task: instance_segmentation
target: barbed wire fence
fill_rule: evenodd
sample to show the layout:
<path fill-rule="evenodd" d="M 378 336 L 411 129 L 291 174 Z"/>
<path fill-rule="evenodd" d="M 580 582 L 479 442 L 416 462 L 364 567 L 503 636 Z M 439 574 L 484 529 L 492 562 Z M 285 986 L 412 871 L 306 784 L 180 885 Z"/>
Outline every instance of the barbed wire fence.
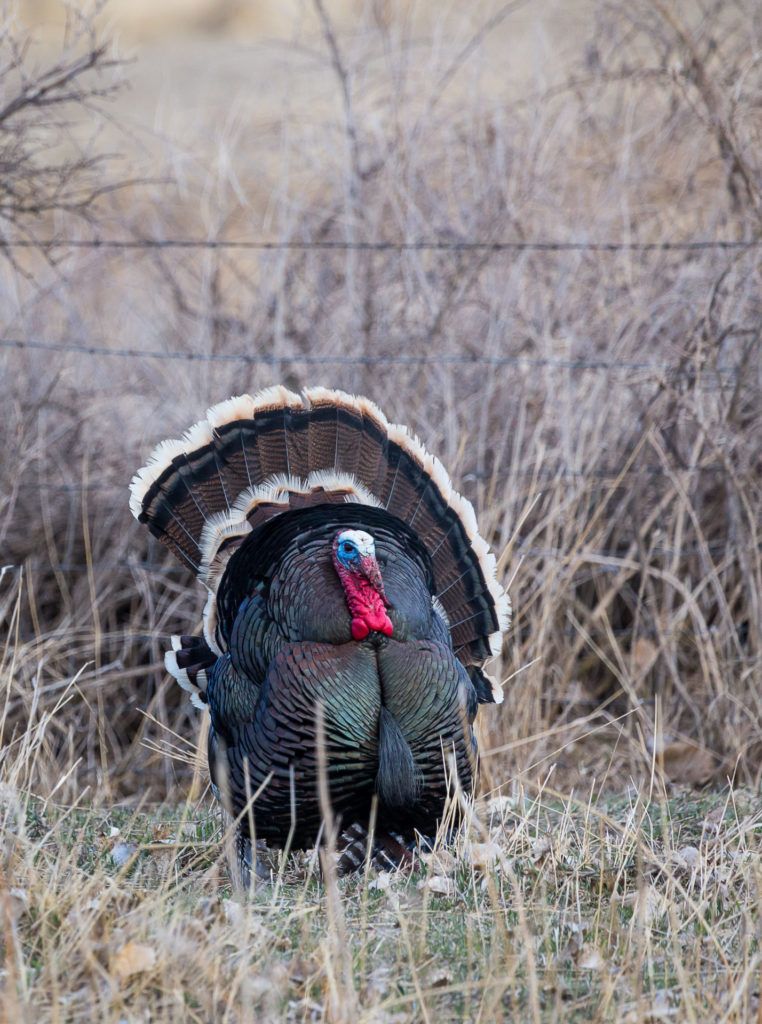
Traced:
<path fill-rule="evenodd" d="M 668 386 L 687 382 L 691 389 L 713 392 L 739 387 L 744 371 L 733 365 L 717 365 L 693 357 L 670 364 L 661 359 L 576 358 L 472 352 L 382 354 L 244 351 L 183 351 L 109 344 L 101 337 L 83 341 L 66 332 L 54 342 L 41 329 L 37 336 L 0 336 L 0 367 L 17 352 L 44 357 L 69 356 L 77 371 L 91 360 L 154 360 L 158 363 L 271 367 L 275 369 L 348 365 L 376 367 L 452 367 L 455 372 L 473 367 L 489 371 L 512 368 L 518 371 L 546 370 L 551 374 L 600 374 L 627 385 Z M 118 257 L 167 250 L 194 252 L 298 252 L 443 253 L 517 253 L 597 255 L 606 261 L 642 256 L 645 269 L 662 254 L 693 259 L 704 253 L 725 257 L 725 263 L 759 256 L 762 239 L 672 240 L 658 242 L 584 241 L 489 241 L 425 240 L 395 242 L 289 241 L 180 238 L 49 238 L 0 242 L 0 249 L 38 250 L 54 262 L 74 252 L 115 253 Z M 62 641 L 59 629 L 32 631 L 27 621 L 13 640 L 30 646 L 24 658 L 37 657 L 40 641 L 54 669 L 47 668 L 45 686 L 58 687 L 55 671 L 70 663 L 72 673 L 89 664 L 77 681 L 84 687 L 101 687 L 104 681 L 132 687 L 127 705 L 147 714 L 161 706 L 160 718 L 168 720 L 175 711 L 164 708 L 164 682 L 143 688 L 135 680 L 164 678 L 161 653 L 167 641 L 161 631 L 146 631 L 146 620 L 122 628 L 114 617 L 98 639 L 99 662 L 92 664 L 93 641 L 89 634 L 76 631 Z M 84 597 L 89 574 L 107 580 L 112 574 L 173 592 L 191 581 L 187 568 L 173 562 L 159 542 L 152 539 L 133 556 L 83 559 L 81 550 L 71 550 L 72 558 L 47 556 L 42 548 L 31 552 L 24 563 L 11 566 L 0 577 L 0 600 L 25 577 L 32 590 L 43 580 Z M 512 474 L 542 489 L 566 481 L 605 489 L 623 485 L 636 476 L 670 478 L 673 470 L 652 461 L 616 465 L 616 455 L 609 463 L 581 469 L 570 466 L 518 467 Z M 63 503 L 63 514 L 82 515 L 90 494 L 100 510 L 127 523 L 128 481 L 63 480 L 15 481 L 15 489 L 54 496 Z M 514 547 L 515 560 L 527 559 L 526 564 L 565 564 L 570 577 L 603 578 L 605 586 L 623 572 L 621 551 L 593 542 L 571 553 L 518 537 Z M 719 563 L 727 550 L 725 543 L 695 543 L 693 537 L 678 547 L 666 535 L 646 552 L 651 559 L 711 559 Z M 642 621 L 624 625 L 609 621 L 600 627 L 588 622 L 584 632 L 591 642 L 604 644 L 613 637 L 626 648 L 636 639 L 652 635 Z M 113 716 L 125 714 L 125 691 L 111 687 L 100 701 L 100 715 Z M 742 673 L 754 670 L 756 654 L 743 652 L 725 656 L 724 666 Z M 682 475 L 725 473 L 727 468 L 715 457 L 700 464 L 679 468 Z M 580 635 L 579 627 L 566 619 L 557 623 L 556 631 L 569 647 Z M 132 758 L 129 772 L 152 783 L 164 768 L 143 767 Z M 598 708 L 598 698 L 583 699 L 578 693 L 569 699 L 570 706 Z M 564 704 L 564 693 L 555 693 L 555 703 Z M 125 664 L 125 647 L 136 648 Z M 7 560 L 0 549 L 0 571 Z"/>
<path fill-rule="evenodd" d="M 553 368 L 564 370 L 640 371 L 652 374 L 668 375 L 683 372 L 670 365 L 637 361 L 598 359 L 572 359 L 520 356 L 491 356 L 475 354 L 407 355 L 319 355 L 303 354 L 231 353 L 177 352 L 89 345 L 71 342 L 53 343 L 17 338 L 0 338 L 0 348 L 13 349 L 25 349 L 119 358 L 141 358 L 168 361 L 276 365 L 286 363 L 310 365 L 396 365 L 405 366 L 478 365 L 496 368 L 510 366 L 530 368 Z M 717 378 L 717 386 L 736 383 L 738 372 L 732 368 L 705 366 L 702 371 Z"/>
<path fill-rule="evenodd" d="M 699 252 L 704 251 L 739 252 L 762 249 L 762 239 L 725 239 L 645 241 L 464 241 L 442 240 L 384 241 L 289 240 L 285 241 L 246 239 L 239 240 L 184 238 L 121 238 L 61 239 L 51 238 L 0 241 L 0 249 L 75 250 L 113 250 L 122 251 L 176 249 L 184 250 L 315 251 L 364 251 L 387 252 L 422 251 L 445 252 L 568 252 L 620 253 Z M 0 337 L 0 348 L 35 350 L 117 358 L 134 358 L 172 361 L 269 365 L 293 363 L 311 366 L 330 365 L 482 365 L 494 368 L 508 366 L 570 370 L 636 371 L 668 375 L 676 372 L 674 366 L 646 362 L 602 359 L 572 359 L 519 356 L 489 356 L 477 354 L 407 355 L 330 355 L 302 353 L 217 353 L 165 351 L 67 342 L 56 343 L 27 338 Z M 737 372 L 732 368 L 706 366 L 702 370 L 716 378 L 720 385 L 737 383 Z"/>
<path fill-rule="evenodd" d="M 762 238 L 642 241 L 466 240 L 427 239 L 406 241 L 374 241 L 160 238 L 51 238 L 0 240 L 0 250 L 35 250 L 46 253 L 59 250 L 109 250 L 127 253 L 167 249 L 210 251 L 310 251 L 411 252 L 416 251 L 501 253 L 506 252 L 634 254 L 718 252 L 740 254 L 762 250 Z M 503 367 L 636 374 L 668 384 L 672 378 L 686 375 L 686 367 L 647 361 L 607 359 L 579 359 L 509 355 L 491 356 L 477 353 L 404 355 L 396 354 L 338 354 L 170 351 L 80 343 L 72 341 L 54 342 L 32 338 L 0 337 L 0 350 L 23 350 L 120 359 L 142 359 L 172 362 L 275 366 L 290 365 L 315 366 L 346 365 L 369 366 L 480 366 L 496 369 Z M 159 573 L 185 573 L 184 567 L 157 562 L 129 560 L 117 562 L 43 564 L 27 563 L 28 572 L 84 573 L 96 569 L 115 571 L 141 570 Z M 634 467 L 576 470 L 556 467 L 538 474 L 550 480 L 591 476 L 607 481 L 635 474 L 670 475 L 660 464 Z M 691 364 L 694 386 L 711 391 L 738 386 L 740 372 L 736 367 Z M 126 486 L 107 483 L 37 483 L 19 483 L 19 489 L 34 489 L 80 495 L 91 492 L 127 493 Z M 517 552 L 528 557 L 559 557 L 558 550 L 528 547 Z M 654 549 L 654 554 L 680 557 L 698 553 L 698 546 L 682 549 Z M 687 467 L 688 473 L 709 473 L 725 469 L 720 463 Z M 589 556 L 602 560 L 618 558 L 617 551 L 589 550 Z M 536 468 L 525 473 L 538 479 Z"/>

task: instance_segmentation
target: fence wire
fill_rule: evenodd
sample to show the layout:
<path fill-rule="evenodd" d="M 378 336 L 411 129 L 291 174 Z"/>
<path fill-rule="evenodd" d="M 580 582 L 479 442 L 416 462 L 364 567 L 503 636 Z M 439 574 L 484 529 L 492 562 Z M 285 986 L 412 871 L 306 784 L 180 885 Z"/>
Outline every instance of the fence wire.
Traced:
<path fill-rule="evenodd" d="M 247 239 L 237 240 L 184 238 L 60 239 L 52 238 L 0 241 L 0 249 L 88 249 L 139 250 L 175 249 L 277 251 L 374 251 L 381 252 L 428 251 L 453 252 L 601 252 L 605 253 L 628 252 L 694 252 L 710 250 L 727 251 L 760 248 L 762 239 L 724 239 L 645 241 L 527 241 L 513 240 L 495 241 L 421 240 L 403 241 L 267 240 Z"/>
<path fill-rule="evenodd" d="M 215 363 L 238 363 L 273 366 L 285 364 L 326 365 L 467 366 L 534 368 L 548 368 L 562 370 L 623 371 L 668 376 L 692 374 L 696 377 L 714 378 L 716 382 L 708 381 L 709 387 L 734 385 L 738 379 L 738 369 L 730 367 L 702 367 L 697 371 L 691 363 L 687 369 L 670 365 L 637 361 L 598 359 L 569 359 L 546 357 L 508 356 L 490 356 L 481 354 L 377 355 L 329 355 L 301 353 L 278 354 L 238 352 L 234 353 L 174 352 L 132 348 L 119 348 L 63 342 L 55 343 L 26 339 L 0 338 L 0 348 L 68 353 L 82 355 L 167 361 Z"/>
<path fill-rule="evenodd" d="M 575 469 L 567 467 L 537 467 L 533 466 L 506 474 L 511 479 L 529 479 L 551 484 L 564 480 L 592 480 L 606 484 L 618 479 L 625 480 L 643 475 L 670 478 L 678 474 L 689 474 L 726 472 L 727 467 L 721 463 L 710 463 L 702 465 L 683 466 L 673 470 L 658 464 L 634 465 L 614 467 Z M 104 492 L 123 495 L 127 493 L 129 483 L 97 482 L 70 482 L 32 481 L 19 483 L 16 489 L 24 491 L 40 491 L 76 495 Z M 486 472 L 469 473 L 469 479 L 491 482 L 493 474 Z"/>
<path fill-rule="evenodd" d="M 485 354 L 413 355 L 330 355 L 303 353 L 274 354 L 259 352 L 210 353 L 189 351 L 173 352 L 127 347 L 114 347 L 66 342 L 50 342 L 27 338 L 0 338 L 0 349 L 38 351 L 96 357 L 159 360 L 164 361 L 279 366 L 285 364 L 313 366 L 327 365 L 464 366 L 543 368 L 565 371 L 590 371 L 640 373 L 663 379 L 691 375 L 696 386 L 715 389 L 739 384 L 739 370 L 731 367 L 685 367 L 641 361 L 606 359 L 572 359 Z M 649 242 L 627 241 L 468 241 L 446 240 L 380 241 L 291 240 L 287 241 L 247 239 L 235 240 L 187 238 L 99 238 L 81 239 L 53 238 L 0 240 L 0 249 L 148 251 L 152 250 L 347 251 L 393 252 L 417 251 L 450 252 L 646 253 L 759 250 L 762 239 L 715 239 Z M 142 570 L 157 573 L 186 573 L 185 567 L 160 563 L 127 561 L 90 563 L 28 564 L 32 572 L 84 573 L 93 570 L 120 571 Z M 125 487 L 115 484 L 41 483 L 22 483 L 19 488 L 74 493 L 106 491 L 127 493 Z M 683 557 L 712 551 L 697 546 L 682 550 L 655 549 L 651 554 L 666 557 Z M 521 556 L 558 558 L 561 553 L 554 549 L 529 548 L 520 550 Z M 591 475 L 590 471 L 564 469 L 543 474 L 551 479 Z M 630 468 L 625 475 L 648 473 L 669 475 L 662 466 Z M 622 553 L 602 550 L 584 553 L 598 559 L 617 559 Z M 724 471 L 721 465 L 685 467 L 690 473 Z M 623 474 L 614 468 L 594 472 L 594 476 L 609 480 Z M 620 568 L 615 561 L 612 565 L 595 567 L 601 572 Z"/>
<path fill-rule="evenodd" d="M 81 574 L 98 571 L 115 572 L 127 572 L 140 570 L 158 574 L 174 574 L 191 575 L 187 567 L 177 564 L 140 560 L 96 561 L 89 563 L 65 563 L 31 562 L 25 564 L 24 571 L 40 574 L 44 573 Z M 623 569 L 622 562 L 626 552 L 609 549 L 586 549 L 572 553 L 572 560 L 580 568 L 584 567 L 596 572 L 617 572 Z M 644 567 L 650 558 L 684 558 L 698 555 L 723 556 L 728 549 L 724 543 L 694 544 L 679 548 L 657 546 L 648 549 Z M 550 559 L 557 563 L 568 559 L 568 553 L 557 547 L 542 547 L 518 543 L 516 547 L 516 558 L 529 558 Z M 21 571 L 21 566 L 5 566 L 10 584 L 15 571 Z M 596 560 L 588 565 L 588 559 Z"/>

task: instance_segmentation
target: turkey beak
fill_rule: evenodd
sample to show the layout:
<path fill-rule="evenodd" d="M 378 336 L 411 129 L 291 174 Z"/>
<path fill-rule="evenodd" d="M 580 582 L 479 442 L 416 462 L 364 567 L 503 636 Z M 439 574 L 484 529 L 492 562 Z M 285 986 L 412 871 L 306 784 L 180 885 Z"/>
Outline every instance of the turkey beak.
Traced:
<path fill-rule="evenodd" d="M 365 578 L 377 592 L 386 606 L 390 608 L 390 603 L 385 594 L 383 582 L 378 564 L 376 558 L 372 555 L 365 555 L 360 558 L 360 571 Z"/>

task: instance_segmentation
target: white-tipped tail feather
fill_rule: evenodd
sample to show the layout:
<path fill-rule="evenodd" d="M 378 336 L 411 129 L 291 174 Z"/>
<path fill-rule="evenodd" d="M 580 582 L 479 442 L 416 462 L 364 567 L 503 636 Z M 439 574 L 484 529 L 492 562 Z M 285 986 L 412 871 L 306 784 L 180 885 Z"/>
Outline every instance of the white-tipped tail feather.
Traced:
<path fill-rule="evenodd" d="M 477 662 L 499 653 L 511 613 L 510 599 L 498 581 L 496 559 L 479 532 L 472 503 L 456 491 L 444 467 L 404 425 L 391 423 L 371 400 L 320 387 L 308 388 L 300 395 L 276 385 L 253 396 L 243 394 L 216 404 L 178 440 L 162 441 L 131 481 L 130 511 L 195 570 L 210 591 L 204 630 L 208 645 L 214 650 L 216 621 L 215 592 L 229 558 L 253 528 L 290 507 L 345 501 L 382 508 L 411 526 L 431 554 L 438 599 L 450 623 L 455 651 L 461 659 Z M 177 663 L 177 649 L 167 654 L 167 667 L 196 702 L 203 702 L 188 671 Z M 492 683 L 494 700 L 503 699 L 499 684 Z"/>
<path fill-rule="evenodd" d="M 182 651 L 182 642 L 180 636 L 171 636 L 171 649 L 165 652 L 164 661 L 167 672 L 174 677 L 181 687 L 189 693 L 192 704 L 200 709 L 205 709 L 206 701 L 204 697 L 207 681 L 206 671 L 201 669 L 192 681 L 186 668 L 182 668 L 178 665 L 177 652 Z"/>

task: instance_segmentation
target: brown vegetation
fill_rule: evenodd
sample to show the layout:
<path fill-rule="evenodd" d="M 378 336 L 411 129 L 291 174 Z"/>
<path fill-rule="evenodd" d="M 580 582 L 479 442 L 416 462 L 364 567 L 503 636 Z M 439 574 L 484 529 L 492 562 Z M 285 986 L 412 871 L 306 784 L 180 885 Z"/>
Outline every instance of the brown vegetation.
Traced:
<path fill-rule="evenodd" d="M 2 395 L 6 421 L 0 513 L 5 624 L 6 742 L 53 708 L 74 676 L 77 686 L 47 734 L 52 761 L 42 789 L 56 782 L 59 762 L 73 766 L 66 795 L 96 781 L 126 796 L 185 791 L 192 769 L 153 749 L 167 726 L 188 738 L 198 726 L 160 668 L 165 636 L 192 624 L 202 600 L 189 578 L 132 527 L 125 485 L 151 445 L 180 431 L 223 396 L 280 381 L 295 388 L 319 382 L 370 395 L 394 418 L 408 423 L 454 472 L 500 557 L 518 611 L 502 658 L 509 699 L 485 726 L 489 782 L 542 777 L 555 762 L 557 784 L 593 772 L 603 786 L 646 775 L 655 756 L 678 782 L 734 778 L 756 784 L 760 757 L 760 295 L 759 20 L 755 5 L 721 3 L 709 10 L 644 1 L 605 9 L 562 86 L 528 85 L 521 97 L 506 96 L 488 56 L 492 35 L 511 19 L 506 9 L 451 43 L 405 35 L 405 24 L 370 16 L 353 35 L 338 33 L 322 5 L 323 92 L 315 99 L 320 121 L 297 116 L 256 135 L 229 110 L 205 164 L 185 164 L 177 147 L 122 174 L 102 166 L 97 135 L 82 143 L 81 118 L 105 98 L 105 50 L 80 38 L 55 66 L 69 90 L 56 110 L 30 86 L 52 80 L 53 73 L 27 68 L 7 22 L 5 42 L 17 61 L 2 83 L 13 116 L 0 121 L 0 146 L 36 198 L 6 187 Z M 172 247 L 172 239 L 273 240 L 272 249 Z M 49 167 L 35 133 L 78 123 L 54 142 L 61 159 Z M 124 248 L 70 248 L 95 238 L 170 243 Z M 749 244 L 736 247 L 669 248 L 718 238 Z M 152 180 L 104 196 L 135 175 Z"/>

